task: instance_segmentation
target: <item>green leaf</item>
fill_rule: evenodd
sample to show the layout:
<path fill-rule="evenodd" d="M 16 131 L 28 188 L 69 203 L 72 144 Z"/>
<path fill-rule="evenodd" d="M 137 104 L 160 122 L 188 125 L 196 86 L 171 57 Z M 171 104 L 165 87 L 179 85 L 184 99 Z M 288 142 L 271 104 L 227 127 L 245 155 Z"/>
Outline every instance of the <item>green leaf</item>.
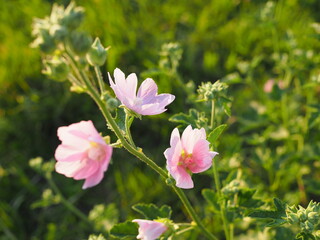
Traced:
<path fill-rule="evenodd" d="M 130 221 L 125 221 L 127 222 L 117 224 L 111 228 L 110 233 L 113 237 L 116 237 L 122 239 L 131 238 L 136 239 L 136 237 L 138 234 L 138 229 L 137 224 Z"/>
<path fill-rule="evenodd" d="M 243 188 L 239 191 L 238 196 L 238 202 L 240 206 L 248 208 L 255 208 L 259 207 L 263 205 L 263 203 L 261 200 L 257 199 L 256 199 L 252 196 L 254 195 L 256 191 L 255 189 Z"/>
<path fill-rule="evenodd" d="M 216 141 L 223 131 L 227 126 L 226 124 L 223 124 L 219 126 L 214 129 L 208 136 L 208 138 L 207 138 L 211 145 L 213 145 Z"/>
<path fill-rule="evenodd" d="M 205 199 L 209 205 L 213 207 L 213 209 L 215 212 L 219 212 L 220 210 L 218 194 L 214 191 L 211 189 L 203 189 L 202 192 L 202 194 Z"/>
<path fill-rule="evenodd" d="M 173 122 L 180 123 L 187 125 L 193 125 L 191 126 L 196 127 L 196 121 L 198 118 L 198 111 L 194 109 L 190 109 L 188 115 L 184 113 L 180 113 L 176 114 L 169 118 L 169 121 Z"/>
<path fill-rule="evenodd" d="M 114 119 L 116 123 L 124 135 L 126 132 L 125 123 L 125 119 L 126 115 L 125 110 L 122 108 L 118 108 L 116 111 L 116 117 Z"/>
<path fill-rule="evenodd" d="M 303 240 L 316 240 L 316 239 L 313 234 L 304 232 L 302 232 L 296 235 L 296 239 Z"/>
<path fill-rule="evenodd" d="M 258 210 L 253 212 L 249 214 L 250 217 L 255 218 L 260 218 L 262 219 L 273 220 L 266 225 L 267 226 L 272 227 L 276 227 L 281 225 L 287 222 L 285 219 L 286 219 L 286 211 L 285 213 L 286 207 L 286 203 L 282 202 L 280 199 L 276 198 L 274 198 L 274 204 L 276 208 L 277 209 L 273 211 L 271 210 Z"/>
<path fill-rule="evenodd" d="M 160 208 L 153 204 L 144 204 L 141 203 L 134 205 L 132 208 L 136 211 L 141 214 L 146 218 L 150 220 L 158 219 L 159 218 L 166 218 L 170 219 L 172 211 L 170 206 L 164 205 Z"/>

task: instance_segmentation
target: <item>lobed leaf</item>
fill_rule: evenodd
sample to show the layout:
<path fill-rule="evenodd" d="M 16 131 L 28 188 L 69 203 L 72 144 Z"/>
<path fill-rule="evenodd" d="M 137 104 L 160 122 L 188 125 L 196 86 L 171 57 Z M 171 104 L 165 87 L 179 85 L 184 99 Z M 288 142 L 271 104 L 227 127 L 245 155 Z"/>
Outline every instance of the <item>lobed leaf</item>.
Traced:
<path fill-rule="evenodd" d="M 136 211 L 141 214 L 147 219 L 152 220 L 160 218 L 166 218 L 170 219 L 172 211 L 170 206 L 164 205 L 159 208 L 156 205 L 152 204 L 146 204 L 141 203 L 134 205 L 132 208 Z"/>

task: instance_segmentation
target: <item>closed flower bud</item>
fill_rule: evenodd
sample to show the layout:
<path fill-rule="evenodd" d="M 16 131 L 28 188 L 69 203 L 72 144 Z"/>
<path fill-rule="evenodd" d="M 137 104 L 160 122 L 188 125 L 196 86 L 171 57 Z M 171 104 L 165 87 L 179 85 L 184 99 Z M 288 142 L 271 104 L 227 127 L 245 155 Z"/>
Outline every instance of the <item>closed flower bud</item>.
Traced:
<path fill-rule="evenodd" d="M 119 107 L 120 103 L 116 98 L 109 98 L 106 102 L 109 109 L 112 111 L 118 107 Z"/>
<path fill-rule="evenodd" d="M 75 2 L 71 2 L 65 10 L 64 17 L 61 21 L 61 23 L 68 27 L 69 29 L 73 30 L 80 26 L 84 18 L 84 9 L 81 7 L 76 7 Z"/>
<path fill-rule="evenodd" d="M 74 53 L 81 56 L 81 55 L 85 55 L 89 50 L 91 46 L 92 40 L 92 38 L 88 35 L 86 33 L 80 32 L 73 32 L 70 37 L 70 39 L 69 43 L 71 48 Z"/>
<path fill-rule="evenodd" d="M 307 220 L 307 216 L 305 212 L 305 209 L 302 208 L 298 210 L 297 215 L 300 221 L 303 222 Z"/>
<path fill-rule="evenodd" d="M 314 230 L 314 226 L 310 221 L 306 221 L 304 227 L 304 229 L 308 232 L 312 232 Z"/>
<path fill-rule="evenodd" d="M 56 45 L 54 39 L 49 33 L 49 31 L 45 29 L 41 29 L 41 31 L 40 29 L 37 35 L 39 35 L 38 36 L 31 45 L 31 47 L 35 47 L 35 48 L 39 47 L 42 52 L 49 54 L 53 52 L 56 48 Z"/>
<path fill-rule="evenodd" d="M 311 221 L 313 223 L 317 223 L 319 220 L 319 216 L 317 212 L 312 212 L 308 213 L 308 217 L 307 215 L 309 221 Z"/>
<path fill-rule="evenodd" d="M 68 32 L 67 28 L 61 25 L 55 24 L 51 26 L 49 30 L 51 36 L 57 41 L 63 41 L 66 37 L 68 33 Z"/>
<path fill-rule="evenodd" d="M 287 213 L 287 218 L 288 222 L 292 224 L 297 223 L 299 222 L 299 218 L 298 218 L 297 214 L 290 212 L 292 213 Z"/>
<path fill-rule="evenodd" d="M 45 70 L 42 72 L 47 75 L 51 78 L 58 81 L 63 81 L 67 79 L 70 70 L 69 68 L 65 61 L 62 59 L 53 59 L 49 61 L 46 61 L 45 64 Z"/>
<path fill-rule="evenodd" d="M 90 65 L 95 66 L 101 66 L 105 63 L 107 55 L 107 49 L 104 48 L 101 43 L 99 39 L 100 38 L 96 38 L 89 51 L 86 56 L 88 61 Z"/>

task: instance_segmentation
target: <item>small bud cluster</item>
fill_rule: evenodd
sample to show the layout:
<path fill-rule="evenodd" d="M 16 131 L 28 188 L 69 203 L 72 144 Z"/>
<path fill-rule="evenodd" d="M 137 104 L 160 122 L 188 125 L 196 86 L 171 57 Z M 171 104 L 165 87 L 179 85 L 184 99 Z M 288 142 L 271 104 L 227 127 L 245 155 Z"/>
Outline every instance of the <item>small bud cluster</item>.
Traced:
<path fill-rule="evenodd" d="M 299 225 L 302 232 L 311 233 L 316 229 L 320 222 L 320 213 L 319 215 L 320 209 L 320 204 L 315 202 L 311 201 L 306 209 L 299 205 L 298 207 L 294 206 L 289 207 L 286 209 L 287 221 L 291 224 L 297 224 Z"/>
<path fill-rule="evenodd" d="M 56 5 L 58 4 L 53 5 L 52 11 L 50 16 L 43 19 L 34 19 L 33 25 L 33 29 L 32 34 L 36 38 L 32 44 L 33 47 L 38 47 L 45 53 L 49 54 L 53 52 L 57 47 L 61 43 L 70 37 L 75 30 L 79 27 L 84 17 L 84 9 L 80 7 L 76 7 L 74 2 L 71 2 L 65 10 L 63 6 Z"/>
<path fill-rule="evenodd" d="M 83 69 L 89 64 L 93 66 L 100 66 L 105 63 L 107 55 L 107 49 L 104 48 L 98 38 L 93 42 L 91 37 L 86 33 L 77 30 L 84 18 L 84 9 L 81 7 L 77 7 L 73 1 L 65 8 L 62 6 L 55 4 L 52 9 L 51 15 L 42 19 L 34 19 L 32 35 L 36 38 L 30 46 L 39 48 L 42 52 L 46 54 L 46 59 L 44 59 L 44 64 L 45 68 L 42 72 L 54 80 L 63 81 L 67 79 L 71 70 L 68 66 L 64 54 L 67 51 L 73 55 L 78 67 Z M 73 88 L 77 89 L 77 84 L 73 84 Z"/>
<path fill-rule="evenodd" d="M 162 45 L 160 54 L 161 58 L 159 62 L 160 67 L 164 69 L 170 69 L 174 71 L 176 71 L 179 65 L 179 62 L 182 56 L 183 51 L 182 48 L 179 43 L 175 43 L 171 42 L 171 43 L 164 44 Z"/>
<path fill-rule="evenodd" d="M 228 85 L 225 83 L 219 81 L 221 80 L 219 80 L 214 83 L 208 82 L 203 83 L 199 86 L 198 91 L 200 99 L 201 100 L 206 101 L 210 100 L 214 100 L 214 99 L 224 95 L 224 91 L 228 88 Z"/>
<path fill-rule="evenodd" d="M 240 181 L 238 180 L 234 180 L 232 181 L 224 187 L 221 190 L 222 193 L 227 196 L 232 196 L 236 194 L 240 191 Z"/>

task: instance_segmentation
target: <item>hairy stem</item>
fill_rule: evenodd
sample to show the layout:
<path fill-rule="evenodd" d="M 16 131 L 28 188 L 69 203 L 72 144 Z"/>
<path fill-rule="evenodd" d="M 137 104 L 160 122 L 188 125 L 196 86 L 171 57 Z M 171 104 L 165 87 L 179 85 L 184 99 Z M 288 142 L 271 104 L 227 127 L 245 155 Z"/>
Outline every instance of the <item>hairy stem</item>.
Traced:
<path fill-rule="evenodd" d="M 218 170 L 217 167 L 215 160 L 213 158 L 212 163 L 212 165 L 214 180 L 219 201 L 220 209 L 220 214 L 222 219 L 224 232 L 225 232 L 226 240 L 230 240 L 234 237 L 233 236 L 231 237 L 232 230 L 231 232 L 230 230 L 229 232 L 228 224 L 229 224 L 225 213 L 225 201 L 222 197 L 221 191 L 221 187 Z M 211 103 L 212 104 L 211 113 L 211 129 L 215 128 L 214 127 L 215 107 L 215 103 L 213 99 Z M 230 229 L 231 230 L 231 226 Z"/>
<path fill-rule="evenodd" d="M 102 98 L 106 90 L 105 89 L 105 83 L 104 83 L 102 75 L 99 67 L 97 66 L 94 67 L 94 68 L 98 81 L 100 89 L 101 94 Z"/>

